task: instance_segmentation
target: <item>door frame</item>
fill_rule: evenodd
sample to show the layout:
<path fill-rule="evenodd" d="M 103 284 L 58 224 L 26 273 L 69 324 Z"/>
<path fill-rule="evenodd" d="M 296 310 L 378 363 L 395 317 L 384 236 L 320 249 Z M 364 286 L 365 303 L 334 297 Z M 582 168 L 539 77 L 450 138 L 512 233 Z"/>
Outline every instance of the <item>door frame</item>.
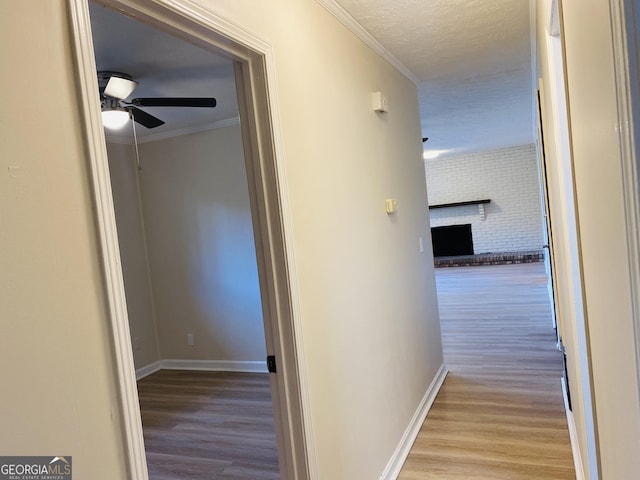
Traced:
<path fill-rule="evenodd" d="M 282 480 L 311 480 L 317 477 L 303 346 L 298 291 L 292 244 L 292 233 L 277 96 L 273 53 L 270 44 L 208 9 L 196 5 L 187 0 L 101 0 L 100 2 L 124 14 L 214 52 L 230 56 L 236 65 L 245 155 L 264 317 L 267 352 L 277 358 L 277 374 L 270 374 L 281 476 Z M 128 476 L 136 480 L 147 480 L 148 476 L 119 249 L 105 142 L 97 93 L 98 89 L 88 6 L 88 0 L 67 0 L 75 58 L 81 126 L 85 139 L 85 152 L 89 165 L 98 238 L 103 269 L 106 306 L 111 329 Z"/>
<path fill-rule="evenodd" d="M 640 157 L 638 141 L 640 135 L 640 9 L 633 0 L 610 0 L 612 37 L 618 118 L 617 129 L 619 137 L 620 157 L 623 179 L 623 197 L 626 231 L 627 252 L 629 256 L 629 276 L 635 347 L 635 365 L 638 393 L 640 398 L 640 168 L 638 164 Z"/>
<path fill-rule="evenodd" d="M 556 332 L 556 339 L 560 347 L 560 335 L 561 329 L 559 325 L 558 311 L 559 313 L 558 300 L 555 255 L 550 207 L 551 202 L 548 179 L 548 168 L 546 154 L 546 148 L 543 121 L 543 84 L 539 78 L 537 88 L 534 93 L 535 97 L 537 132 L 537 148 L 539 175 L 539 180 L 541 189 L 543 222 L 543 232 L 545 243 L 543 246 L 545 258 L 544 257 L 545 268 L 548 278 L 548 286 L 552 318 L 552 326 Z"/>

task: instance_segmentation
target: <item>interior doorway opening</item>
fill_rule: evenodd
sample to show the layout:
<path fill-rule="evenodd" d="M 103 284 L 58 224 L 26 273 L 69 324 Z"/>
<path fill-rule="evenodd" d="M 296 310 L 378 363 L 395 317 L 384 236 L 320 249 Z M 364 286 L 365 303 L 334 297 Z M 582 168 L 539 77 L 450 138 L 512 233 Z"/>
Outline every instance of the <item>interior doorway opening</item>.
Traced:
<path fill-rule="evenodd" d="M 313 457 L 309 455 L 310 434 L 306 417 L 306 393 L 300 380 L 305 378 L 302 362 L 298 362 L 300 346 L 295 342 L 297 327 L 296 307 L 291 294 L 292 286 L 289 272 L 291 260 L 287 253 L 288 230 L 282 219 L 284 185 L 278 181 L 278 133 L 271 116 L 275 94 L 269 87 L 270 46 L 217 18 L 212 12 L 183 9 L 179 3 L 109 0 L 102 3 L 142 22 L 232 60 L 237 92 L 251 216 L 250 222 L 253 227 L 266 351 L 277 360 L 278 373 L 269 375 L 273 405 L 281 479 L 307 479 L 314 466 Z M 105 143 L 97 94 L 98 88 L 87 0 L 69 0 L 73 42 L 77 56 L 79 96 L 84 122 L 104 265 L 105 287 L 114 340 L 114 347 L 122 406 L 122 421 L 130 478 L 148 479 L 142 433 L 129 326 L 110 187 Z"/>
<path fill-rule="evenodd" d="M 117 143 L 108 136 L 107 148 L 127 303 L 149 478 L 184 478 L 199 476 L 216 479 L 238 471 L 252 478 L 274 479 L 279 477 L 273 410 L 265 361 L 266 347 L 249 200 L 239 124 L 228 121 L 221 127 L 193 133 L 169 131 L 146 140 L 153 130 L 138 127 L 140 145 Z M 92 17 L 94 31 L 101 29 L 99 12 Z M 95 45 L 98 64 L 102 47 Z M 218 97 L 219 104 L 230 100 Z"/>
<path fill-rule="evenodd" d="M 129 111 L 131 119 L 120 129 L 105 127 L 109 164 L 134 361 L 140 402 L 147 463 L 150 479 L 202 474 L 213 478 L 239 471 L 256 478 L 279 478 L 274 420 L 267 375 L 265 338 L 244 154 L 238 115 L 233 60 L 198 47 L 91 2 L 90 11 L 103 116 L 113 102 Z M 112 101 L 110 86 L 126 77 L 137 83 L 126 98 Z"/>

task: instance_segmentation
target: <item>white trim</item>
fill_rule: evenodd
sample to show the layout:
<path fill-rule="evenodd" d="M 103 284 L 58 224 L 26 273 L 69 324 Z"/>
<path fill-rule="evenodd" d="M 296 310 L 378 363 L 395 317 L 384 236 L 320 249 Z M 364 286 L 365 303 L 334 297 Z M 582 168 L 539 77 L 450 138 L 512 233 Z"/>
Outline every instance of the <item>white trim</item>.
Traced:
<path fill-rule="evenodd" d="M 547 22 L 545 26 L 546 31 L 548 35 L 555 36 L 559 36 L 560 32 L 559 19 L 559 13 L 558 0 L 547 0 Z"/>
<path fill-rule="evenodd" d="M 638 69 L 640 62 L 640 49 L 636 19 L 637 12 L 632 2 L 624 0 L 612 0 L 610 4 L 616 90 L 616 96 L 618 107 L 618 117 L 617 128 L 619 139 L 622 174 L 624 208 L 626 228 L 630 289 L 633 327 L 635 338 L 636 373 L 638 393 L 640 397 L 640 181 L 639 176 L 636 137 L 640 132 L 640 127 L 637 123 L 640 115 L 640 94 Z"/>
<path fill-rule="evenodd" d="M 400 72 L 417 86 L 421 83 L 417 76 L 396 57 L 390 52 L 363 27 L 356 19 L 334 0 L 315 0 L 322 6 L 354 34 L 375 52 L 390 63 Z"/>
<path fill-rule="evenodd" d="M 138 381 L 145 377 L 157 372 L 162 369 L 162 360 L 159 360 L 140 368 L 136 370 L 136 380 Z"/>
<path fill-rule="evenodd" d="M 301 305 L 293 243 L 294 234 L 288 186 L 287 174 L 285 166 L 284 142 L 280 124 L 280 110 L 277 92 L 275 87 L 278 83 L 276 77 L 275 57 L 270 47 L 264 54 L 268 95 L 271 112 L 274 155 L 276 159 L 276 170 L 279 194 L 280 211 L 285 248 L 284 254 L 286 259 L 287 272 L 289 280 L 289 301 L 291 321 L 294 328 L 287 329 L 292 333 L 295 367 L 298 373 L 297 377 L 302 408 L 301 417 L 305 436 L 306 458 L 306 472 L 309 480 L 319 480 L 319 478 L 312 418 L 310 392 L 307 375 L 306 355 L 304 348 Z M 284 350 L 279 357 L 284 358 Z"/>
<path fill-rule="evenodd" d="M 580 451 L 578 435 L 575 420 L 573 414 L 569 408 L 568 402 L 566 380 L 561 377 L 561 386 L 563 397 L 569 433 L 573 457 L 576 477 L 576 480 L 587 480 L 584 473 L 582 459 Z"/>
<path fill-rule="evenodd" d="M 231 117 L 231 118 L 219 120 L 214 122 L 189 126 L 181 128 L 150 133 L 143 136 L 138 136 L 138 144 L 142 144 L 180 136 L 214 130 L 231 126 L 239 125 L 240 121 L 239 117 Z M 126 137 L 104 134 L 108 143 L 133 145 L 133 137 Z"/>
<path fill-rule="evenodd" d="M 555 164 L 549 178 L 556 177 L 559 183 L 560 193 L 556 199 L 551 198 L 551 202 L 559 208 L 559 220 L 556 224 L 566 226 L 564 234 L 553 239 L 560 243 L 568 254 L 554 260 L 559 263 L 557 271 L 564 270 L 567 313 L 564 317 L 560 316 L 560 329 L 568 346 L 567 355 L 572 358 L 575 372 L 574 378 L 576 387 L 573 393 L 573 403 L 579 405 L 583 416 L 578 419 L 584 432 L 586 460 L 586 475 L 592 480 L 597 480 L 599 473 L 599 466 L 596 424 L 596 413 L 594 404 L 588 339 L 581 256 L 579 243 L 578 220 L 574 176 L 574 162 L 571 149 L 564 58 L 561 36 L 544 35 L 543 41 L 547 44 L 547 59 L 549 88 L 551 127 L 554 139 Z M 543 114 L 545 105 L 542 97 Z"/>
<path fill-rule="evenodd" d="M 231 126 L 239 125 L 240 121 L 239 117 L 231 117 L 231 118 L 220 120 L 215 122 L 198 125 L 194 125 L 182 128 L 165 131 L 161 132 L 153 133 L 138 137 L 138 144 L 146 143 L 179 136 L 213 130 Z"/>
<path fill-rule="evenodd" d="M 160 369 L 175 370 L 213 371 L 239 372 L 250 373 L 268 373 L 267 367 L 265 361 L 236 361 L 214 360 L 192 360 L 166 359 L 159 362 L 161 365 Z"/>
<path fill-rule="evenodd" d="M 203 7 L 190 0 L 102 0 L 101 3 L 117 5 L 142 13 L 154 26 L 175 27 L 178 34 L 180 27 L 175 21 L 188 19 L 199 26 L 204 26 L 207 32 L 214 32 L 230 40 L 234 43 L 258 53 L 263 54 L 271 51 L 271 46 L 269 42 L 260 38 L 241 26 L 233 23 L 211 9 Z M 221 49 L 228 52 L 239 53 L 239 58 L 245 58 L 247 52 L 238 52 L 236 46 L 226 42 L 216 45 Z M 166 15 L 171 17 L 170 22 L 158 22 L 155 15 L 159 6 Z M 197 39 L 202 40 L 202 30 L 198 30 Z M 205 39 L 205 43 L 212 44 Z"/>
<path fill-rule="evenodd" d="M 404 463 L 412 447 L 436 397 L 448 373 L 446 365 L 442 364 L 428 388 L 404 433 L 397 447 L 380 477 L 380 480 L 395 480 L 400 473 Z"/>
<path fill-rule="evenodd" d="M 250 373 L 268 373 L 267 366 L 265 361 L 239 361 L 217 360 L 195 360 L 173 359 L 159 360 L 136 370 L 136 379 L 139 380 L 161 370 L 178 370 L 201 371 L 229 372 Z"/>
<path fill-rule="evenodd" d="M 139 405 L 120 257 L 107 156 L 99 103 L 95 95 L 98 89 L 88 6 L 86 0 L 68 0 L 68 8 L 77 68 L 76 74 L 79 102 L 82 106 L 82 124 L 95 204 L 94 211 L 98 227 L 97 231 L 103 266 L 105 295 L 114 348 L 116 376 L 121 403 L 120 408 L 126 456 L 126 465 L 128 477 L 140 480 L 147 480 L 148 476 Z"/>

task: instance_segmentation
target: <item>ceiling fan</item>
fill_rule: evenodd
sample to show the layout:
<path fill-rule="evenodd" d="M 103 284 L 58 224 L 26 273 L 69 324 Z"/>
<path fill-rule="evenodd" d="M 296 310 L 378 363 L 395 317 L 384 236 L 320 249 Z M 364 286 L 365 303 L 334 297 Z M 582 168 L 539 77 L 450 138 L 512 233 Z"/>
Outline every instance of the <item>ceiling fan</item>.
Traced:
<path fill-rule="evenodd" d="M 137 107 L 169 107 L 214 108 L 217 103 L 215 98 L 197 97 L 133 98 L 129 103 L 124 100 L 130 96 L 138 84 L 131 76 L 120 72 L 108 71 L 99 71 L 97 75 L 100 95 L 103 124 L 109 128 L 122 128 L 131 117 L 136 122 L 148 128 L 153 128 L 163 125 L 164 121 Z"/>

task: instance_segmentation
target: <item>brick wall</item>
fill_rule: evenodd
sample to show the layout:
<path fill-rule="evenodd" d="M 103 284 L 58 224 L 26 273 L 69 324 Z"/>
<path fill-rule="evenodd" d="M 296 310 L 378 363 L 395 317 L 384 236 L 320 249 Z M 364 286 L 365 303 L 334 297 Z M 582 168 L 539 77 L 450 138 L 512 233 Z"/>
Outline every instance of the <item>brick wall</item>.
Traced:
<path fill-rule="evenodd" d="M 459 156 L 430 160 L 425 163 L 429 201 L 429 205 L 484 199 L 490 199 L 491 203 L 484 205 L 485 219 L 481 219 L 476 205 L 436 209 L 430 210 L 431 226 L 471 224 L 474 247 L 474 253 L 511 252 L 540 249 L 543 243 L 541 201 L 536 152 L 533 144 Z"/>

